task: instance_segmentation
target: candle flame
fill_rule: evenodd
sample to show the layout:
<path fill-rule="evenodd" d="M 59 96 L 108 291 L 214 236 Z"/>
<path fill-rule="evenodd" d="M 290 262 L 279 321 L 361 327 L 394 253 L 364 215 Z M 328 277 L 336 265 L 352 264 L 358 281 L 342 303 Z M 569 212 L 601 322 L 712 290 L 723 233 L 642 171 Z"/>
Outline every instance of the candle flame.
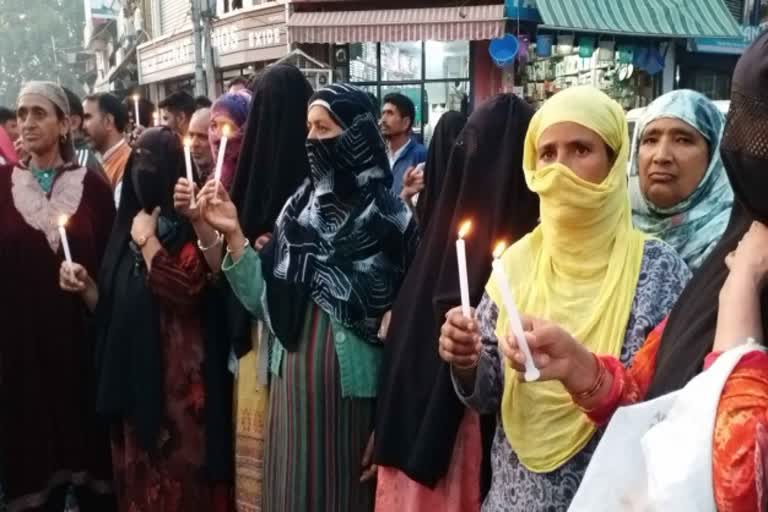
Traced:
<path fill-rule="evenodd" d="M 138 102 L 140 98 L 139 94 L 134 94 L 133 97 L 134 102 Z"/>
<path fill-rule="evenodd" d="M 472 223 L 469 219 L 461 224 L 458 234 L 458 239 L 462 239 L 470 232 L 472 225 Z"/>
<path fill-rule="evenodd" d="M 66 215 L 61 215 L 58 219 L 58 226 L 60 227 L 65 227 L 68 221 L 68 216 Z"/>
<path fill-rule="evenodd" d="M 230 133 L 230 126 L 227 124 L 225 124 L 222 128 L 222 136 L 225 137 L 229 137 Z"/>
<path fill-rule="evenodd" d="M 187 148 L 191 147 L 192 143 L 192 141 L 191 137 L 187 136 L 186 135 L 183 142 L 184 146 L 189 147 Z"/>
<path fill-rule="evenodd" d="M 496 246 L 493 252 L 493 257 L 496 259 L 500 259 L 506 249 L 506 244 L 504 241 L 500 241 Z"/>

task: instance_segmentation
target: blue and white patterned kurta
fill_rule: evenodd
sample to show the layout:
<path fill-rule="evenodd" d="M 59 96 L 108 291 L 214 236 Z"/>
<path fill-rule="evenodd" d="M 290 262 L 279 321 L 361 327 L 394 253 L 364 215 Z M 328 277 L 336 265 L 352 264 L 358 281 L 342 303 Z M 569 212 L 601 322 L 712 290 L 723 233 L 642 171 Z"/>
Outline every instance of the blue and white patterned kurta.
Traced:
<path fill-rule="evenodd" d="M 566 511 L 579 485 L 591 457 L 599 441 L 600 432 L 574 457 L 558 469 L 549 473 L 533 473 L 523 466 L 509 444 L 499 417 L 492 449 L 492 466 L 493 476 L 491 489 L 483 505 L 482 512 L 555 512 Z M 691 276 L 688 267 L 671 247 L 657 240 L 649 240 L 645 245 L 639 278 L 620 359 L 627 366 L 652 329 L 666 317 Z M 460 398 L 467 406 L 485 414 L 498 413 L 503 391 L 503 371 L 499 357 L 495 332 L 498 314 L 497 307 L 486 294 L 478 307 L 477 316 L 484 347 L 478 367 L 473 390 L 464 390 L 459 382 L 454 378 L 454 386 Z"/>

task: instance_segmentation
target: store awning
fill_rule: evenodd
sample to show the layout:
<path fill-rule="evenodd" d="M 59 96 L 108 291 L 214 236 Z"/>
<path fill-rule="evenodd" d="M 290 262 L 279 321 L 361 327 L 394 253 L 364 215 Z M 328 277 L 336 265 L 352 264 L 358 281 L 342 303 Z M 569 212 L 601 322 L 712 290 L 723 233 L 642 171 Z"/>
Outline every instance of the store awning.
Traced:
<path fill-rule="evenodd" d="M 487 40 L 503 36 L 505 27 L 503 4 L 480 6 L 354 11 L 316 12 L 294 13 L 290 18 L 288 24 L 289 41 L 293 43 L 318 43 L 389 42 L 425 40 L 451 41 L 456 40 Z"/>
<path fill-rule="evenodd" d="M 723 0 L 687 0 L 683 1 L 659 0 L 537 0 L 537 6 L 544 21 L 543 28 L 572 31 L 583 31 L 623 35 L 628 35 L 689 38 L 694 37 L 737 37 L 741 35 L 739 27 L 728 10 Z"/>

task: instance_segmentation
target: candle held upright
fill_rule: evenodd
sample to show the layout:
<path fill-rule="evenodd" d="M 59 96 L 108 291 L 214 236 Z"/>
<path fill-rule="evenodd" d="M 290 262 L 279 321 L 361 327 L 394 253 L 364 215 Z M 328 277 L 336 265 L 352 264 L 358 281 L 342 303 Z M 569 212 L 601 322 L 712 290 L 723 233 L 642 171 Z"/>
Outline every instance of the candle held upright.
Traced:
<path fill-rule="evenodd" d="M 195 208 L 196 205 L 195 192 L 194 193 L 195 185 L 191 157 L 191 146 L 192 142 L 191 138 L 188 136 L 184 138 L 184 152 L 186 171 L 186 177 L 189 184 L 191 196 L 190 203 L 190 208 Z"/>
<path fill-rule="evenodd" d="M 140 125 L 139 106 L 140 97 L 137 93 L 133 95 L 134 107 L 134 122 L 135 126 L 139 126 Z"/>
<path fill-rule="evenodd" d="M 72 262 L 73 262 L 69 245 L 67 235 L 66 229 L 66 225 L 68 221 L 68 215 L 61 215 L 58 220 L 58 229 L 62 246 L 67 264 L 70 272 L 73 272 L 72 267 Z"/>
<path fill-rule="evenodd" d="M 507 313 L 510 330 L 515 337 L 520 348 L 525 358 L 525 370 L 524 377 L 527 382 L 537 381 L 541 375 L 539 370 L 535 365 L 530 349 L 525 338 L 524 332 L 520 315 L 515 302 L 513 293 L 509 285 L 508 279 L 502 263 L 501 258 L 506 248 L 504 241 L 497 244 L 493 254 L 494 259 L 492 264 L 493 274 L 496 278 L 496 283 L 501 293 L 504 307 Z"/>
<path fill-rule="evenodd" d="M 472 223 L 468 220 L 461 224 L 458 234 L 458 238 L 456 242 L 457 261 L 458 265 L 460 292 L 463 317 L 471 319 L 471 307 L 469 295 L 468 282 L 466 255 L 466 244 L 464 239 L 471 229 Z"/>
<path fill-rule="evenodd" d="M 215 181 L 215 197 L 218 197 L 218 190 L 222 175 L 222 170 L 225 153 L 230 130 L 228 125 L 224 125 L 221 130 L 222 134 L 220 141 L 214 177 Z"/>

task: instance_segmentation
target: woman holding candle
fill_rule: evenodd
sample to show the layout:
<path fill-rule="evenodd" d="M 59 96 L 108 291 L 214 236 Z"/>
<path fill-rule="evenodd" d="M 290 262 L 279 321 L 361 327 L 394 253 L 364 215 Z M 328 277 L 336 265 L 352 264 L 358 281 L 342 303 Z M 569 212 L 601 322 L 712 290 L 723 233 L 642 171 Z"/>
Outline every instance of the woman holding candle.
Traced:
<path fill-rule="evenodd" d="M 209 130 L 209 138 L 213 154 L 216 159 L 215 178 L 220 180 L 222 185 L 229 191 L 233 182 L 238 159 L 240 154 L 243 139 L 244 125 L 247 119 L 251 101 L 251 93 L 246 91 L 232 93 L 226 93 L 216 100 L 211 109 L 211 122 Z"/>
<path fill-rule="evenodd" d="M 530 234 L 511 246 L 500 260 L 511 292 L 523 314 L 534 314 L 563 325 L 588 348 L 613 355 L 626 365 L 651 329 L 668 313 L 691 274 L 682 259 L 666 244 L 650 239 L 632 228 L 626 180 L 629 145 L 626 120 L 620 106 L 594 87 L 577 87 L 556 94 L 533 117 L 526 138 L 523 162 L 527 184 L 541 200 L 541 224 Z M 452 374 L 460 400 L 483 413 L 501 412 L 493 449 L 493 485 L 483 507 L 483 511 L 566 511 L 599 438 L 595 427 L 580 413 L 563 384 L 547 382 L 522 382 L 507 360 L 500 358 L 497 339 L 509 343 L 508 315 L 496 277 L 492 277 L 473 320 L 464 318 L 459 307 L 449 312 L 441 333 L 440 354 L 453 365 Z M 591 382 L 579 383 L 578 394 L 592 393 Z"/>
<path fill-rule="evenodd" d="M 768 97 L 764 88 L 768 75 L 768 36 L 767 32 L 756 40 L 740 59 L 734 74 L 730 109 L 722 142 L 722 158 L 736 198 L 728 226 L 723 236 L 686 288 L 668 318 L 650 334 L 627 370 L 611 354 L 598 353 L 596 358 L 562 328 L 536 320 L 531 321 L 529 341 L 536 357 L 543 359 L 542 369 L 545 378 L 558 380 L 574 393 L 574 398 L 590 420 L 600 425 L 606 424 L 619 406 L 653 399 L 682 388 L 705 368 L 709 367 L 725 351 L 743 344 L 751 337 L 764 346 L 768 325 L 768 304 L 765 293 L 768 274 L 768 201 L 765 196 L 768 161 L 768 147 L 760 141 L 768 141 Z M 718 512 L 764 511 L 768 497 L 768 354 L 755 350 L 744 356 L 730 376 L 721 394 L 712 432 L 712 493 Z M 582 378 L 593 381 L 597 373 L 604 377 L 589 398 L 576 396 L 576 373 L 582 367 Z M 511 357 L 518 358 L 515 347 L 511 347 Z M 701 429 L 703 425 L 691 425 L 691 429 Z"/>
<path fill-rule="evenodd" d="M 18 511 L 64 510 L 68 488 L 76 498 L 81 512 L 96 512 L 114 510 L 107 428 L 97 416 L 93 400 L 94 374 L 93 368 L 94 344 L 89 334 L 87 312 L 80 298 L 59 289 L 59 270 L 65 258 L 59 221 L 66 219 L 65 230 L 73 259 L 94 274 L 100 265 L 115 214 L 111 190 L 98 171 L 79 166 L 70 137 L 68 96 L 56 83 L 31 82 L 24 85 L 18 99 L 17 112 L 21 136 L 28 156 L 14 167 L 0 169 L 0 266 L 3 270 L 0 292 L 0 320 L 4 329 L 0 341 L 0 406 L 3 412 L 0 433 L 3 496 L 0 500 L 0 508 Z"/>
<path fill-rule="evenodd" d="M 481 463 L 489 471 L 491 466 L 482 454 L 479 417 L 459 401 L 453 389 L 449 368 L 439 357 L 434 345 L 446 312 L 460 301 L 457 255 L 454 246 L 460 226 L 469 225 L 468 232 L 463 233 L 467 256 L 468 306 L 479 302 L 491 271 L 491 255 L 487 249 L 501 237 L 521 238 L 536 226 L 539 216 L 538 197 L 527 188 L 522 169 L 523 139 L 533 112 L 525 102 L 512 95 L 500 95 L 483 104 L 472 115 L 452 148 L 444 147 L 441 119 L 431 144 L 426 188 L 418 204 L 419 219 L 424 230 L 423 238 L 393 309 L 393 318 L 385 343 L 385 359 L 381 389 L 378 399 L 375 460 L 380 466 L 377 489 L 377 512 L 414 512 L 418 511 L 465 512 L 479 511 L 481 501 Z M 435 146 L 452 156 L 437 164 Z M 433 176 L 442 176 L 442 191 L 429 185 Z M 489 417 L 491 427 L 495 426 L 495 417 Z"/>
<path fill-rule="evenodd" d="M 83 278 L 72 281 L 62 267 L 61 280 L 66 289 L 80 292 L 95 312 L 99 337 L 96 356 L 98 374 L 97 403 L 100 412 L 113 420 L 112 449 L 116 487 L 121 511 L 208 512 L 230 509 L 230 487 L 216 484 L 208 478 L 206 417 L 209 395 L 205 380 L 206 351 L 203 330 L 201 292 L 205 285 L 205 264 L 196 246 L 191 225 L 174 211 L 172 197 L 173 186 L 185 172 L 181 141 L 170 128 L 149 128 L 141 135 L 131 157 L 124 181 L 123 196 L 99 277 L 98 290 L 92 279 L 79 268 L 77 273 Z"/>
<path fill-rule="evenodd" d="M 373 510 L 375 468 L 370 467 L 371 434 L 382 347 L 377 335 L 381 317 L 390 309 L 416 242 L 416 226 L 406 205 L 390 192 L 391 177 L 384 143 L 378 131 L 375 108 L 365 93 L 351 86 L 335 85 L 317 92 L 309 102 L 307 149 L 311 175 L 286 203 L 274 227 L 274 240 L 257 254 L 243 234 L 236 209 L 222 186 L 215 198 L 215 184 L 207 183 L 200 196 L 204 217 L 225 236 L 228 250 L 222 269 L 236 294 L 252 314 L 264 317 L 280 343 L 278 358 L 272 362 L 277 373 L 270 383 L 270 411 L 266 445 L 264 510 L 272 512 L 315 511 L 360 512 Z"/>

